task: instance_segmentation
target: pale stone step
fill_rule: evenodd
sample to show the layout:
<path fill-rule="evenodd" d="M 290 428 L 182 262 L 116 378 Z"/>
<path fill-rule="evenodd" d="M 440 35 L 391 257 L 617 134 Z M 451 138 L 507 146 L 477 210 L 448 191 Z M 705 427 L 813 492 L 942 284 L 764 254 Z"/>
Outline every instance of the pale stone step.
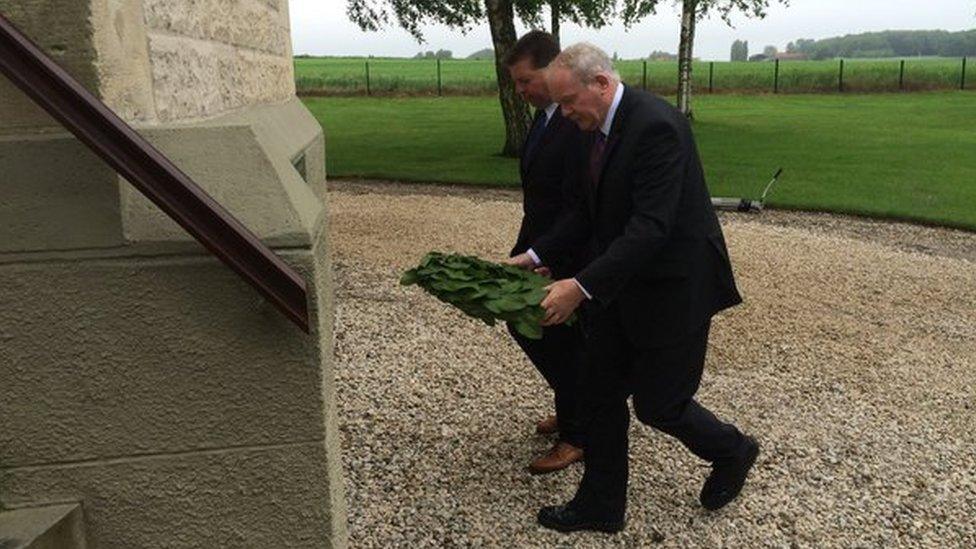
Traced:
<path fill-rule="evenodd" d="M 0 512 L 0 549 L 86 549 L 87 545 L 85 536 L 83 515 L 81 506 L 77 504 L 67 504 L 42 507 L 25 508 Z"/>

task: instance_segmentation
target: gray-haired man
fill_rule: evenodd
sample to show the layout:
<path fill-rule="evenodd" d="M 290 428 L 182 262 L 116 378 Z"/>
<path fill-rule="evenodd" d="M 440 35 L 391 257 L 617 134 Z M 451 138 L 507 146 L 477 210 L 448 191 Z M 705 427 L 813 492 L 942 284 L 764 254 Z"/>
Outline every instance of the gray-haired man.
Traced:
<path fill-rule="evenodd" d="M 718 509 L 737 497 L 758 454 L 757 441 L 719 419 L 693 399 L 701 379 L 711 318 L 717 312 L 740 302 L 721 228 L 712 207 L 692 133 L 685 117 L 659 97 L 623 86 L 605 53 L 590 44 L 578 44 L 565 49 L 550 65 L 547 76 L 550 91 L 565 115 L 590 135 L 589 152 L 580 159 L 579 172 L 588 174 L 588 196 L 573 215 L 533 243 L 531 249 L 511 261 L 527 269 L 584 248 L 590 262 L 572 277 L 552 283 L 542 304 L 547 313 L 545 325 L 560 324 L 581 304 L 587 357 L 585 414 L 587 446 L 583 479 L 572 502 L 539 510 L 540 524 L 560 531 L 589 530 L 617 531 L 623 528 L 628 470 L 628 397 L 632 396 L 635 415 L 642 422 L 676 437 L 697 456 L 714 464 L 699 498 L 707 509 Z"/>

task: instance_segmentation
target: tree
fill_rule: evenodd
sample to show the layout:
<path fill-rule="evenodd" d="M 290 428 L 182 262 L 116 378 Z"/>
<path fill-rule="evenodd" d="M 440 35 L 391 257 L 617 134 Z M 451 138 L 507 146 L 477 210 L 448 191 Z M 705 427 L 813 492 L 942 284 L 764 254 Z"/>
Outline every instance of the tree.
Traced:
<path fill-rule="evenodd" d="M 772 45 L 768 45 L 764 48 L 763 53 L 767 58 L 774 58 L 778 53 L 778 49 Z"/>
<path fill-rule="evenodd" d="M 502 152 L 503 156 L 516 157 L 527 136 L 530 123 L 530 115 L 528 105 L 515 91 L 513 82 L 504 61 L 508 53 L 514 46 L 517 40 L 514 22 L 513 7 L 510 0 L 485 0 L 486 8 L 495 55 L 495 66 L 499 91 L 499 96 L 506 128 L 506 139 Z"/>
<path fill-rule="evenodd" d="M 853 58 L 860 57 L 883 57 L 930 56 L 955 57 L 976 55 L 976 30 L 953 32 L 939 30 L 931 31 L 885 31 L 855 34 L 816 40 L 799 39 L 795 42 L 796 51 L 815 59 L 825 59 L 839 57 Z"/>
<path fill-rule="evenodd" d="M 732 45 L 731 49 L 730 60 L 734 62 L 739 61 L 748 61 L 748 41 L 735 40 Z"/>
<path fill-rule="evenodd" d="M 763 18 L 770 2 L 778 2 L 788 6 L 789 0 L 681 0 L 682 7 L 680 41 L 679 46 L 678 107 L 688 118 L 694 118 L 691 107 L 692 81 L 691 77 L 692 69 L 693 51 L 696 23 L 710 13 L 717 13 L 730 27 L 732 13 L 742 12 L 747 16 Z M 647 15 L 655 13 L 657 7 L 661 0 L 624 0 L 623 17 L 625 25 L 630 25 Z"/>
<path fill-rule="evenodd" d="M 567 21 L 583 27 L 600 28 L 606 25 L 616 14 L 616 0 L 515 0 L 515 9 L 521 20 L 529 26 L 542 27 L 542 13 L 548 9 L 550 22 L 550 33 L 556 38 L 557 44 L 560 40 L 560 29 L 562 21 Z"/>
<path fill-rule="evenodd" d="M 486 20 L 490 27 L 494 50 L 499 97 L 506 129 L 506 138 L 500 154 L 512 157 L 516 156 L 526 136 L 530 122 L 528 106 L 515 92 L 510 76 L 502 60 L 516 42 L 514 22 L 513 0 L 419 0 L 408 2 L 400 0 L 347 0 L 347 16 L 364 31 L 376 31 L 395 20 L 398 25 L 409 33 L 420 43 L 424 42 L 421 24 L 438 23 L 466 33 L 477 23 Z"/>
<path fill-rule="evenodd" d="M 528 106 L 515 92 L 513 83 L 503 60 L 517 40 L 514 23 L 515 12 L 529 26 L 540 26 L 543 10 L 548 7 L 553 23 L 554 34 L 558 34 L 560 18 L 591 27 L 602 27 L 615 13 L 615 0 L 416 0 L 408 2 L 403 0 L 347 0 L 347 16 L 364 31 L 376 31 L 395 20 L 400 27 L 407 31 L 420 43 L 424 42 L 421 25 L 433 23 L 442 24 L 465 33 L 475 25 L 484 21 L 488 23 L 492 37 L 499 94 L 506 130 L 506 137 L 501 155 L 516 157 L 528 132 L 530 121 Z"/>

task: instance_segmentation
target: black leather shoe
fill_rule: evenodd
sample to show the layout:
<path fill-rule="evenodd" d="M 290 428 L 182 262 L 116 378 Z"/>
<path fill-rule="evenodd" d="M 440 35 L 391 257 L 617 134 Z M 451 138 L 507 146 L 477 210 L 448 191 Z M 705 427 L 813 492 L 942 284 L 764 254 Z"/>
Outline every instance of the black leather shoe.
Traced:
<path fill-rule="evenodd" d="M 582 530 L 589 530 L 610 533 L 620 532 L 624 527 L 624 520 L 601 520 L 586 516 L 578 511 L 574 505 L 560 505 L 558 506 L 549 506 L 541 508 L 538 514 L 538 521 L 542 526 L 565 533 Z"/>
<path fill-rule="evenodd" d="M 707 510 L 717 510 L 734 500 L 741 492 L 748 474 L 754 464 L 759 453 L 759 444 L 753 437 L 745 436 L 745 448 L 740 457 L 714 462 L 712 471 L 705 483 L 700 494 L 701 503 Z"/>

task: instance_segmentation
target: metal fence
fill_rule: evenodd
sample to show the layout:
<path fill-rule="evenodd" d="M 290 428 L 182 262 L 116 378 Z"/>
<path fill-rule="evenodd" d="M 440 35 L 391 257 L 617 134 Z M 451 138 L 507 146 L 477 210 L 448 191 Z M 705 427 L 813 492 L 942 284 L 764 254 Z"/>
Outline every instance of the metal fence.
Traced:
<path fill-rule="evenodd" d="M 967 89 L 967 58 L 920 58 L 872 60 L 848 59 L 821 61 L 709 62 L 695 61 L 692 66 L 693 87 L 700 93 L 809 93 L 880 92 Z M 490 60 L 439 60 L 319 58 L 296 58 L 296 88 L 300 95 L 481 95 L 497 93 L 494 62 Z M 671 93 L 677 88 L 677 62 L 633 61 L 617 61 L 615 66 L 626 84 L 661 93 Z"/>

